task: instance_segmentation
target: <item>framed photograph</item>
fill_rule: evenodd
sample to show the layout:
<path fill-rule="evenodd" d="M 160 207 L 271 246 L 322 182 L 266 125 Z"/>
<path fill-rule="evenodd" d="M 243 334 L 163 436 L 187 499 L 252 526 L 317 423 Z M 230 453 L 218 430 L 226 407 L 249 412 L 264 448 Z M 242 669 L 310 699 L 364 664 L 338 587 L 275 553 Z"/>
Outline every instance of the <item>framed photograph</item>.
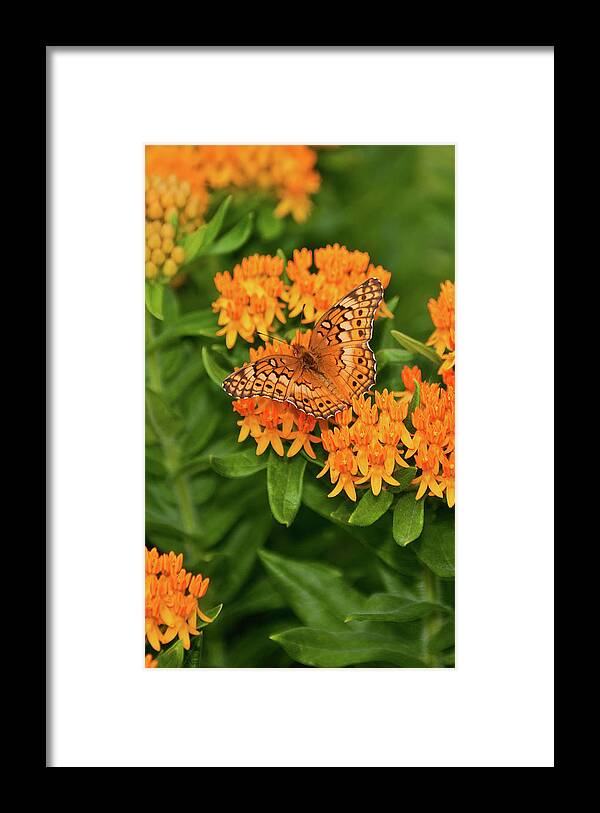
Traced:
<path fill-rule="evenodd" d="M 48 767 L 549 767 L 553 765 L 553 541 L 552 354 L 535 351 L 553 338 L 554 47 L 86 47 L 47 46 L 48 93 L 49 488 L 48 535 Z M 535 380 L 544 381 L 544 410 L 532 391 L 531 356 L 536 352 Z"/>

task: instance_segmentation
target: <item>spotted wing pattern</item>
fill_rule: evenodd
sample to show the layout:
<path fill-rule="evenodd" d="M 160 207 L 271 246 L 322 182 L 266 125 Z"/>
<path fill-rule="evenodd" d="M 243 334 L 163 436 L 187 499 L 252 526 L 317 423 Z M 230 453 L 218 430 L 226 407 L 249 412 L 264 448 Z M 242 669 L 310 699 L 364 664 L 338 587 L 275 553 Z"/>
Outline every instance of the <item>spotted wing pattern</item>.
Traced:
<path fill-rule="evenodd" d="M 364 343 L 369 341 L 372 335 L 374 316 L 383 297 L 383 285 L 377 278 L 370 278 L 346 295 L 321 316 L 312 333 L 309 349 L 316 354 L 322 355 L 336 351 L 341 343 L 352 342 Z"/>
<path fill-rule="evenodd" d="M 354 289 L 322 315 L 313 330 L 308 348 L 317 363 L 317 369 L 303 368 L 301 360 L 292 355 L 277 354 L 266 356 L 237 370 L 225 379 L 222 386 L 233 398 L 268 397 L 278 401 L 288 401 L 300 410 L 318 418 L 327 418 L 350 405 L 353 396 L 359 396 L 375 384 L 376 366 L 375 357 L 368 343 L 372 335 L 374 316 L 383 297 L 383 286 L 377 278 L 371 278 Z"/>
<path fill-rule="evenodd" d="M 287 399 L 291 383 L 300 374 L 300 367 L 298 359 L 291 355 L 276 354 L 262 357 L 254 362 L 248 364 L 231 374 L 224 380 L 222 385 L 226 392 L 235 398 L 247 398 L 257 396 L 264 396 L 283 401 Z"/>
<path fill-rule="evenodd" d="M 304 370 L 298 378 L 292 382 L 286 400 L 290 402 L 300 410 L 319 419 L 325 419 L 346 408 L 349 404 L 341 398 L 337 387 L 329 380 L 318 372 L 310 370 Z"/>
<path fill-rule="evenodd" d="M 373 330 L 374 317 L 383 297 L 383 286 L 377 278 L 371 278 L 360 285 L 344 297 L 321 317 L 316 326 L 311 337 L 310 349 L 319 359 L 319 369 L 324 376 L 335 384 L 336 389 L 343 400 L 350 402 L 353 396 L 359 396 L 371 388 L 375 382 L 376 370 L 375 356 L 369 345 Z"/>

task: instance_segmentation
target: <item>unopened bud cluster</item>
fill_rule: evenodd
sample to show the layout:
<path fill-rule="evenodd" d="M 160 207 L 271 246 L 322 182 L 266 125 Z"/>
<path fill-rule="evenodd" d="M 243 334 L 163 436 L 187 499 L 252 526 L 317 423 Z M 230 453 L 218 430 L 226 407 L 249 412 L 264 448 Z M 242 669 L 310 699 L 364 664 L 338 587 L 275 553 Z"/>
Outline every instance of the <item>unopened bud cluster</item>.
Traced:
<path fill-rule="evenodd" d="M 175 175 L 170 175 L 166 180 L 158 176 L 146 177 L 145 206 L 146 217 L 145 230 L 145 278 L 151 280 L 163 279 L 172 280 L 185 260 L 185 250 L 175 242 L 177 237 L 195 231 L 203 222 L 202 217 L 206 204 L 198 194 L 192 194 L 190 184 L 186 181 L 180 182 Z"/>

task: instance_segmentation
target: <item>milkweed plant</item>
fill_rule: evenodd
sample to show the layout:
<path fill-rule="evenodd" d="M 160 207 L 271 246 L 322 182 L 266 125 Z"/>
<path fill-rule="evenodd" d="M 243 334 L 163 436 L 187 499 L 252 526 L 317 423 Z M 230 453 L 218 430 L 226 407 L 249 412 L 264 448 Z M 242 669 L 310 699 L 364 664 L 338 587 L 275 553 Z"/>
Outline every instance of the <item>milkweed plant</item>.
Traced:
<path fill-rule="evenodd" d="M 145 215 L 146 439 L 145 667 L 454 667 L 455 291 L 453 280 L 454 158 L 452 147 L 178 146 L 146 146 Z M 349 292 L 373 278 L 385 295 L 376 310 L 370 346 L 376 361 L 376 384 L 325 420 L 266 394 L 233 400 L 221 387 L 228 375 L 266 356 L 292 355 L 295 345 L 306 348 L 322 315 Z"/>

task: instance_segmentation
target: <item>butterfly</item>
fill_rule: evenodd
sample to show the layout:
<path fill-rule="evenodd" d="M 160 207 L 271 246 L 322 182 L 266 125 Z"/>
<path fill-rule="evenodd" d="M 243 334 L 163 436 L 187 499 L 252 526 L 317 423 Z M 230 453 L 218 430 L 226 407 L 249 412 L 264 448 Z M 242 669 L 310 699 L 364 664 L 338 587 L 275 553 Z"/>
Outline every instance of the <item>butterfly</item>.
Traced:
<path fill-rule="evenodd" d="M 276 353 L 265 356 L 236 370 L 223 381 L 223 389 L 236 399 L 259 396 L 293 404 L 299 410 L 318 419 L 329 418 L 350 405 L 354 396 L 359 396 L 371 388 L 376 380 L 376 358 L 368 343 L 372 336 L 374 316 L 383 297 L 383 285 L 377 278 L 370 278 L 348 293 L 321 316 L 314 328 L 307 348 L 297 343 L 291 343 L 291 353 Z"/>

